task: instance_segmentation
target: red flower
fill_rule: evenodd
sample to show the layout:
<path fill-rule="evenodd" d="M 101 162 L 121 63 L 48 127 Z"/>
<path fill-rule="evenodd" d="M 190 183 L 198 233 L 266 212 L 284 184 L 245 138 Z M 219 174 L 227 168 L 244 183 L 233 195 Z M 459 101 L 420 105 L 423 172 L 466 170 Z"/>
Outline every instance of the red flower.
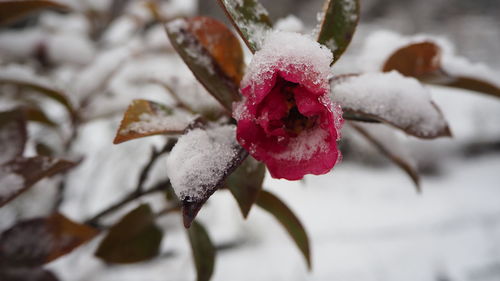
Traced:
<path fill-rule="evenodd" d="M 340 128 L 343 122 L 340 107 L 332 105 L 329 96 L 329 82 L 330 64 L 332 57 L 331 52 L 324 47 L 304 36 L 294 33 L 276 32 L 268 36 L 262 49 L 255 54 L 244 78 L 240 90 L 245 99 L 235 104 L 233 115 L 238 122 L 237 131 L 237 140 L 254 158 L 265 163 L 273 177 L 297 180 L 308 174 L 324 174 L 331 170 L 340 157 L 336 142 L 340 135 Z"/>

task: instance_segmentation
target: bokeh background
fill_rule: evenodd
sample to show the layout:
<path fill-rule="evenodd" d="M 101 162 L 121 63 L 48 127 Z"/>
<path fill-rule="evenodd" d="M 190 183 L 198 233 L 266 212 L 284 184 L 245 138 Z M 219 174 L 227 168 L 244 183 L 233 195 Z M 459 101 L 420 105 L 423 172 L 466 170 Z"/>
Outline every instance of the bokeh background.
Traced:
<path fill-rule="evenodd" d="M 416 162 L 422 175 L 422 194 L 417 194 L 410 179 L 355 133 L 346 129 L 341 145 L 345 160 L 329 174 L 322 176 L 307 176 L 303 181 L 291 182 L 266 178 L 265 187 L 279 195 L 299 216 L 310 236 L 313 256 L 313 270 L 308 272 L 302 257 L 283 229 L 267 214 L 255 207 L 246 221 L 242 219 L 236 204 L 227 191 L 217 192 L 199 215 L 219 248 L 213 280 L 309 280 L 376 281 L 492 281 L 500 279 L 500 100 L 477 93 L 429 85 L 433 98 L 442 109 L 451 127 L 455 138 L 425 141 L 399 136 L 406 149 Z M 150 50 L 169 46 L 161 25 L 144 30 L 129 19 L 133 16 L 143 17 L 140 2 L 132 0 L 99 41 L 93 41 L 84 18 L 79 15 L 46 13 L 0 31 L 0 62 L 2 68 L 17 67 L 34 70 L 73 94 L 74 101 L 91 92 L 95 94 L 87 112 L 91 120 L 81 127 L 70 156 L 85 155 L 83 163 L 71 172 L 62 211 L 74 220 L 84 220 L 132 189 L 139 169 L 148 160 L 151 146 L 159 146 L 164 140 L 159 136 L 115 146 L 111 144 L 122 113 L 131 99 L 146 98 L 165 103 L 172 102 L 162 89 L 142 82 L 151 78 L 177 81 L 180 90 L 204 94 L 187 69 L 172 50 L 159 54 Z M 337 74 L 365 69 L 363 57 L 378 55 L 364 47 L 369 37 L 381 32 L 394 32 L 406 35 L 429 34 L 444 37 L 455 46 L 456 52 L 472 61 L 484 63 L 500 71 L 500 2 L 496 0 L 362 0 L 362 17 L 351 47 L 334 68 Z M 160 256 L 152 261 L 129 266 L 107 266 L 92 256 L 98 241 L 94 241 L 67 256 L 48 265 L 63 281 L 194 280 L 195 273 L 187 240 L 178 216 L 165 216 L 159 222 L 166 233 Z M 0 209 L 0 228 L 5 229 L 18 219 L 39 216 L 50 212 L 54 195 L 57 190 L 57 178 L 42 182 L 8 206 Z M 293 15 L 285 26 L 299 27 L 305 32 L 313 29 L 322 4 L 319 0 L 262 0 L 274 21 Z M 215 0 L 163 0 L 165 13 L 173 17 L 180 15 L 209 15 L 226 20 Z M 40 69 L 25 49 L 39 41 L 32 38 L 46 38 L 49 46 L 58 46 L 51 55 L 57 66 L 48 70 Z M 109 0 L 65 0 L 77 10 L 108 8 Z M 32 126 L 29 133 L 37 139 L 57 144 L 58 140 L 42 127 Z M 150 183 L 165 176 L 164 158 L 154 168 Z M 64 121 L 64 113 L 55 105 L 48 103 L 53 119 Z M 158 207 L 164 198 L 152 196 L 144 199 Z M 113 220 L 132 208 L 132 204 L 108 220 Z M 2 100 L 2 110 L 13 105 Z M 110 70 L 114 64 L 119 66 L 117 71 Z"/>

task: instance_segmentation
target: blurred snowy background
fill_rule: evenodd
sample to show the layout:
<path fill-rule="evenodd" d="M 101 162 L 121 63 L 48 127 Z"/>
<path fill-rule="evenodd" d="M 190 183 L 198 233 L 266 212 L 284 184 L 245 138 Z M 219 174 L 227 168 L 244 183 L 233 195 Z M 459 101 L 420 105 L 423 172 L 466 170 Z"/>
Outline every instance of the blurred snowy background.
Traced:
<path fill-rule="evenodd" d="M 500 100 L 477 93 L 428 85 L 451 126 L 455 138 L 425 141 L 399 136 L 422 172 L 422 194 L 416 194 L 410 179 L 354 133 L 346 130 L 343 144 L 344 162 L 327 175 L 306 177 L 301 183 L 266 179 L 265 186 L 283 198 L 302 220 L 311 239 L 314 271 L 308 272 L 299 252 L 282 228 L 258 208 L 252 210 L 248 220 L 243 221 L 233 198 L 225 191 L 216 193 L 199 214 L 219 248 L 213 280 L 285 280 L 484 281 L 500 280 Z M 137 180 L 137 171 L 148 159 L 151 146 L 162 144 L 161 136 L 134 141 L 115 146 L 111 144 L 122 113 L 132 99 L 145 98 L 164 103 L 174 102 L 154 80 L 168 81 L 176 90 L 192 94 L 186 102 L 204 100 L 203 107 L 217 106 L 200 87 L 169 45 L 161 25 L 145 26 L 151 16 L 141 1 L 132 0 L 102 34 L 97 35 L 82 13 L 60 14 L 49 12 L 0 31 L 0 75 L 32 77 L 53 83 L 66 91 L 74 104 L 84 104 L 86 121 L 69 153 L 74 156 L 85 155 L 83 163 L 71 172 L 61 210 L 73 220 L 85 220 L 133 188 Z M 444 37 L 455 46 L 456 52 L 474 62 L 483 62 L 496 70 L 500 70 L 500 2 L 496 0 L 363 0 L 361 22 L 350 49 L 334 68 L 335 73 L 369 70 L 380 55 L 379 50 L 364 48 L 368 39 L 382 47 L 390 31 L 405 35 L 430 34 Z M 92 256 L 97 240 L 48 265 L 64 281 L 136 281 L 193 280 L 195 275 L 186 238 L 177 216 L 165 216 L 160 222 L 166 233 L 162 248 L 162 255 L 151 262 L 130 266 L 107 266 Z M 43 181 L 8 206 L 0 209 L 0 228 L 5 229 L 17 219 L 49 214 L 57 189 L 56 178 Z M 289 16 L 280 23 L 283 28 L 301 31 L 312 30 L 323 1 L 299 0 L 262 0 L 275 21 Z M 181 15 L 210 15 L 225 20 L 216 1 L 171 0 L 161 2 L 161 11 L 169 18 Z M 30 134 L 33 138 L 27 154 L 34 154 L 36 141 L 62 147 L 60 138 L 39 125 L 30 124 Z M 64 0 L 78 11 L 106 10 L 110 2 L 102 0 Z M 45 101 L 43 106 L 50 109 L 50 117 L 67 126 L 67 118 L 58 105 Z M 151 181 L 165 177 L 165 160 L 155 165 Z M 1 110 L 15 106 L 12 101 L 1 99 Z M 144 199 L 158 205 L 164 199 L 158 195 Z M 134 207 L 129 205 L 122 213 Z"/>

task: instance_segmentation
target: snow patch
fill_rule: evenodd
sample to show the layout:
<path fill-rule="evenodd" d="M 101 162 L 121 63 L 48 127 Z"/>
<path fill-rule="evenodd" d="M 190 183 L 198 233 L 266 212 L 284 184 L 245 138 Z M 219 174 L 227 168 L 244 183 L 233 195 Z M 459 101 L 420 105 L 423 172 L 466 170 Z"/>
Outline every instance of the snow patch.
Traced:
<path fill-rule="evenodd" d="M 175 192 L 181 200 L 185 200 L 198 201 L 204 199 L 220 181 L 226 173 L 236 155 L 236 147 L 238 146 L 235 137 L 235 126 L 228 125 L 207 130 L 195 129 L 180 137 L 167 159 L 167 172 Z"/>

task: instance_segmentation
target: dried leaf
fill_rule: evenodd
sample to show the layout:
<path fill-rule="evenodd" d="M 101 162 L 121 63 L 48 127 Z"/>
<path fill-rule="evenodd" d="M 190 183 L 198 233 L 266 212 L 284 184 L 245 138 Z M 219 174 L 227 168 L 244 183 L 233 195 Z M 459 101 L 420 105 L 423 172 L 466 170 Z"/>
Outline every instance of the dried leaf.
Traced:
<path fill-rule="evenodd" d="M 56 174 L 64 172 L 76 165 L 75 163 L 60 159 L 56 159 L 43 156 L 36 156 L 38 157 L 26 158 L 19 157 L 7 163 L 0 167 L 0 181 L 2 182 L 2 186 L 0 186 L 0 207 L 8 203 L 22 193 L 26 191 L 37 182 L 43 178 L 50 177 Z"/>
<path fill-rule="evenodd" d="M 0 2 L 0 25 L 12 22 L 28 15 L 31 13 L 39 11 L 45 9 L 52 8 L 50 9 L 68 10 L 68 8 L 60 3 L 52 1 L 44 0 L 35 0 L 13 1 L 5 0 Z"/>
<path fill-rule="evenodd" d="M 450 68 L 443 64 L 441 53 L 441 47 L 435 43 L 427 41 L 410 44 L 399 49 L 392 54 L 386 61 L 383 67 L 383 71 L 387 72 L 392 70 L 396 70 L 406 76 L 414 77 L 424 82 L 475 91 L 491 95 L 496 97 L 500 97 L 500 88 L 498 84 L 494 84 L 485 79 L 463 75 L 448 73 Z"/>
<path fill-rule="evenodd" d="M 312 266 L 311 261 L 310 251 L 309 240 L 308 236 L 304 228 L 299 220 L 296 216 L 288 207 L 288 206 L 277 197 L 271 193 L 262 189 L 257 200 L 257 205 L 259 206 L 274 216 L 282 225 L 287 231 L 298 247 L 306 260 L 308 268 L 311 269 Z"/>
<path fill-rule="evenodd" d="M 224 73 L 238 85 L 239 85 L 244 73 L 244 62 L 243 51 L 237 37 L 221 22 L 209 17 L 198 16 L 193 18 L 188 19 L 188 24 L 187 28 L 197 39 L 201 44 L 210 54 L 220 67 Z"/>
<path fill-rule="evenodd" d="M 193 117 L 188 114 L 181 114 L 181 112 L 151 101 L 145 100 L 133 100 L 125 113 L 118 130 L 113 143 L 116 144 L 135 139 L 154 135 L 165 134 L 181 134 L 189 124 L 190 120 Z"/>
<path fill-rule="evenodd" d="M 13 268 L 0 267 L 0 280 L 7 281 L 58 281 L 58 278 L 51 272 L 40 267 L 11 267 Z"/>
<path fill-rule="evenodd" d="M 18 110 L 13 110 L 15 111 L 0 112 L 0 165 L 12 160 L 17 157 L 22 155 L 24 151 L 25 144 L 27 140 L 26 123 L 24 114 Z"/>
<path fill-rule="evenodd" d="M 207 231 L 205 229 L 200 223 L 194 221 L 191 227 L 187 231 L 192 250 L 193 257 L 196 268 L 197 274 L 197 281 L 209 281 L 213 273 L 215 262 L 215 248 L 212 243 Z"/>
<path fill-rule="evenodd" d="M 240 98 L 236 79 L 240 79 L 240 74 L 242 61 L 218 61 L 219 58 L 215 56 L 215 47 L 210 45 L 208 42 L 219 36 L 227 36 L 229 31 L 225 28 L 221 28 L 222 23 L 215 23 L 215 20 L 197 17 L 189 19 L 176 19 L 166 24 L 166 31 L 173 46 L 201 84 L 206 88 L 208 92 L 224 106 L 229 114 L 232 110 L 232 103 Z M 218 35 L 214 34 L 208 35 L 207 31 L 200 30 L 200 24 L 203 20 L 212 23 L 213 31 L 218 31 Z M 231 52 L 237 53 L 241 51 L 241 46 L 234 44 L 230 44 L 225 47 L 234 48 Z M 234 73 L 225 72 L 230 69 L 234 69 Z M 222 51 L 221 47 L 217 47 L 217 52 Z M 207 44 L 203 44 L 205 40 Z"/>
<path fill-rule="evenodd" d="M 394 71 L 389 73 L 375 73 L 343 75 L 335 77 L 331 80 L 331 92 L 332 100 L 340 104 L 344 113 L 344 117 L 349 120 L 374 122 L 378 121 L 388 124 L 403 131 L 408 134 L 419 138 L 428 139 L 452 136 L 449 127 L 441 111 L 431 99 L 427 89 L 416 80 L 412 78 L 407 78 Z"/>
<path fill-rule="evenodd" d="M 99 246 L 95 254 L 99 258 L 107 262 L 112 263 L 125 264 L 139 262 L 151 259 L 158 255 L 163 235 L 161 229 L 156 226 L 154 222 L 155 217 L 149 205 L 143 204 L 133 210 L 126 215 L 110 229 L 108 233 Z"/>
<path fill-rule="evenodd" d="M 265 166 L 250 156 L 249 156 L 238 169 L 229 176 L 226 181 L 226 185 L 237 201 L 240 209 L 244 218 L 246 218 L 251 208 L 256 201 L 261 190 L 265 174 Z"/>
<path fill-rule="evenodd" d="M 333 62 L 337 61 L 350 43 L 359 20 L 360 14 L 360 7 L 359 0 L 326 0 L 323 9 L 323 17 L 320 24 L 320 29 L 317 38 L 318 42 L 330 48 L 334 56 Z"/>
<path fill-rule="evenodd" d="M 430 42 L 422 42 L 409 45 L 399 49 L 390 56 L 385 63 L 383 67 L 384 72 L 395 70 L 406 76 L 418 78 L 433 75 L 441 70 L 441 48 L 434 43 Z"/>
<path fill-rule="evenodd" d="M 48 126 L 53 127 L 57 126 L 57 124 L 52 121 L 40 108 L 34 106 L 30 106 L 28 107 L 22 107 L 21 109 L 24 115 L 26 120 L 40 123 Z"/>
<path fill-rule="evenodd" d="M 49 217 L 32 219 L 19 222 L 12 227 L 1 234 L 0 239 L 0 264 L 10 267 L 34 267 L 39 266 L 54 260 L 70 252 L 79 246 L 90 240 L 98 234 L 97 230 L 86 225 L 79 224 L 72 221 L 61 214 L 55 213 Z"/>
<path fill-rule="evenodd" d="M 408 160 L 406 156 L 401 153 L 396 146 L 397 139 L 395 138 L 396 136 L 387 132 L 387 131 L 375 133 L 376 129 L 377 130 L 381 128 L 375 128 L 371 129 L 368 124 L 364 124 L 352 122 L 348 123 L 358 132 L 363 136 L 371 143 L 385 156 L 393 162 L 405 172 L 411 178 L 415 185 L 417 192 L 421 192 L 420 179 L 419 175 L 416 168 L 412 162 Z"/>
<path fill-rule="evenodd" d="M 272 29 L 272 23 L 269 17 L 267 10 L 260 4 L 258 0 L 243 0 L 239 1 L 231 0 L 218 0 L 221 6 L 228 17 L 232 22 L 234 26 L 241 36 L 250 50 L 254 53 L 261 48 L 262 42 L 266 33 Z"/>

